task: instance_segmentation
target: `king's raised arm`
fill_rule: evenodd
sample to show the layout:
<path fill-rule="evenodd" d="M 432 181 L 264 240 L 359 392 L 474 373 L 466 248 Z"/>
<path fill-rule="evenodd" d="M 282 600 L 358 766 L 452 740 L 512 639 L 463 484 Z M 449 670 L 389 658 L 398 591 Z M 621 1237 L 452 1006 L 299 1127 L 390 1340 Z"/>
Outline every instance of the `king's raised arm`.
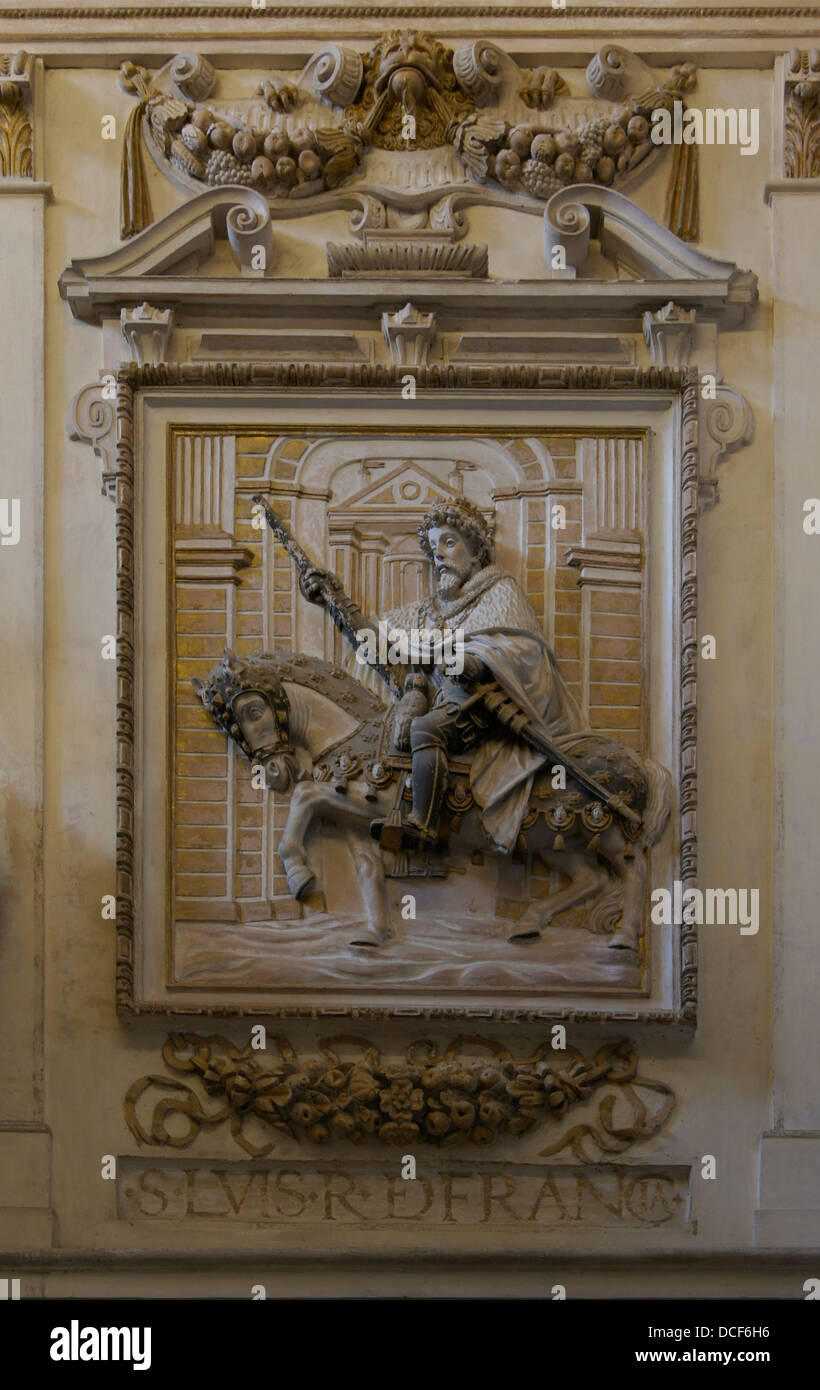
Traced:
<path fill-rule="evenodd" d="M 299 573 L 299 587 L 302 594 L 308 601 L 323 606 L 339 631 L 358 653 L 364 645 L 358 639 L 358 632 L 372 633 L 374 625 L 345 591 L 337 575 L 314 565 L 307 554 L 275 511 L 261 495 L 254 495 L 252 501 L 262 509 L 271 531 L 292 559 Z M 402 693 L 401 673 L 376 658 L 368 662 L 397 697 Z"/>

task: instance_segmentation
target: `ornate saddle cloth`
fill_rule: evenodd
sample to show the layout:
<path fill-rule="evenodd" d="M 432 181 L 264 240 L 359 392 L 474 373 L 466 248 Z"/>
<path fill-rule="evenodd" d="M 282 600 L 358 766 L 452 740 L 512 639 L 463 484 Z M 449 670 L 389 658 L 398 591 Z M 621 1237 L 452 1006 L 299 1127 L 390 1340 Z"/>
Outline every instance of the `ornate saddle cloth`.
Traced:
<path fill-rule="evenodd" d="M 315 766 L 314 777 L 331 782 L 342 792 L 351 781 L 363 776 L 374 792 L 399 781 L 406 782 L 413 763 L 409 752 L 396 752 L 393 746 L 393 725 L 397 706 L 388 706 L 348 673 L 316 657 L 284 654 L 277 668 L 280 679 L 320 690 L 359 721 L 359 728 L 336 746 L 326 750 Z M 618 795 L 634 810 L 643 814 L 649 792 L 638 755 L 608 736 L 587 731 L 555 736 L 557 753 L 564 750 L 607 792 Z M 591 791 L 574 780 L 567 771 L 565 788 L 553 786 L 555 758 L 545 758 L 543 769 L 535 775 L 525 827 L 541 813 L 556 831 L 569 829 L 579 814 L 589 829 L 604 830 L 613 816 Z M 456 817 L 473 805 L 470 777 L 474 752 L 448 757 L 449 773 L 443 808 Z M 498 728 L 498 736 L 514 737 L 514 732 Z"/>

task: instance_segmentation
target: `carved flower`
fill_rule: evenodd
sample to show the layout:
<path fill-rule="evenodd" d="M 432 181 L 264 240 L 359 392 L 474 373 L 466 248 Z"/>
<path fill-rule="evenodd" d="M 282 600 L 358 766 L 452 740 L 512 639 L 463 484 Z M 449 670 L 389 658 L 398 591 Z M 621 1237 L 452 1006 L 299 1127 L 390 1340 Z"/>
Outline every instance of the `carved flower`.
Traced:
<path fill-rule="evenodd" d="M 669 74 L 668 84 L 678 95 L 691 91 L 697 83 L 697 69 L 695 64 L 689 60 L 671 68 Z"/>
<path fill-rule="evenodd" d="M 424 1099 L 423 1092 L 414 1086 L 412 1079 L 407 1077 L 402 1077 L 391 1080 L 389 1087 L 380 1091 L 380 1109 L 396 1121 L 402 1120 L 411 1121 L 413 1113 L 424 1108 Z M 418 1134 L 417 1126 L 413 1127 Z"/>

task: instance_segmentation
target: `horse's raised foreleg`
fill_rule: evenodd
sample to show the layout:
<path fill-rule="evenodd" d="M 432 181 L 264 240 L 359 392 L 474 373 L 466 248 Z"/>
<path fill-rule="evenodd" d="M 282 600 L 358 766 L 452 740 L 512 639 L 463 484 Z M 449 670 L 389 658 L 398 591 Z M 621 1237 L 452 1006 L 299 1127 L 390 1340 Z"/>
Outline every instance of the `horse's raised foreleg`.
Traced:
<path fill-rule="evenodd" d="M 525 913 L 514 925 L 508 936 L 509 941 L 523 941 L 540 936 L 541 929 L 560 913 L 578 905 L 596 894 L 604 886 L 609 876 L 606 868 L 587 853 L 580 850 L 565 850 L 560 852 L 538 851 L 538 856 L 548 869 L 557 870 L 570 877 L 570 883 L 547 898 L 533 901 Z"/>
<path fill-rule="evenodd" d="M 320 818 L 340 825 L 354 861 L 364 903 L 365 923 L 351 944 L 376 946 L 384 942 L 388 929 L 388 901 L 384 868 L 380 853 L 369 835 L 369 825 L 376 812 L 373 801 L 350 789 L 343 796 L 327 784 L 305 780 L 297 784 L 290 802 L 288 818 L 279 848 L 279 855 L 286 873 L 289 889 L 295 898 L 303 897 L 315 883 L 315 876 L 308 863 L 305 848 L 307 836 L 314 821 Z"/>

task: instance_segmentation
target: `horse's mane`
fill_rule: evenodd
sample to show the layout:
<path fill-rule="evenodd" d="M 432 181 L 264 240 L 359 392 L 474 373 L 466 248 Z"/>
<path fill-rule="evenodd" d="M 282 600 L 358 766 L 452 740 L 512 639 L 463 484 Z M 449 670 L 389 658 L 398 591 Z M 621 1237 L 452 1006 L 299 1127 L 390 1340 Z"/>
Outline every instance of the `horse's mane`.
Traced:
<path fill-rule="evenodd" d="M 366 722 L 385 712 L 387 706 L 360 682 L 336 665 L 321 658 L 288 652 L 274 652 L 242 657 L 244 670 L 242 679 L 265 688 L 271 676 L 281 682 L 286 682 L 318 691 L 340 706 L 361 722 Z"/>

